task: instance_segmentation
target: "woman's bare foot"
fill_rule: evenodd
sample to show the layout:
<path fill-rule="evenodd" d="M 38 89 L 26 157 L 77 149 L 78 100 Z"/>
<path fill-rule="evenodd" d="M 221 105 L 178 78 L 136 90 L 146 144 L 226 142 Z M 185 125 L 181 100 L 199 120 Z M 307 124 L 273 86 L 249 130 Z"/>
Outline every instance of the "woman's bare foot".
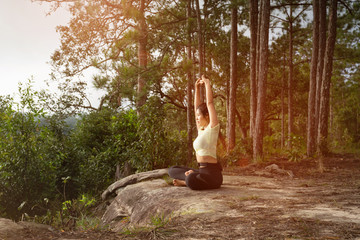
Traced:
<path fill-rule="evenodd" d="M 173 181 L 173 185 L 176 186 L 186 186 L 186 182 L 184 180 L 174 179 Z"/>
<path fill-rule="evenodd" d="M 191 174 L 191 173 L 195 173 L 194 172 L 193 170 L 188 170 L 190 171 L 185 172 L 185 176 L 187 176 Z"/>

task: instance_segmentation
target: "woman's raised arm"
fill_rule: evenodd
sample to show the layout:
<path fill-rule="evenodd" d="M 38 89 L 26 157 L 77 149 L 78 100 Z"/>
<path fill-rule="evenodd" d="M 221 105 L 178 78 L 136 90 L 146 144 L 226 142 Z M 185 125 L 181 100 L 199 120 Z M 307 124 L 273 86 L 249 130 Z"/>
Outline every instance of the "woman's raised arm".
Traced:
<path fill-rule="evenodd" d="M 200 78 L 196 80 L 195 84 L 195 88 L 194 105 L 194 111 L 195 121 L 197 125 L 197 129 L 199 129 L 199 127 L 197 121 L 196 122 L 197 110 L 198 106 L 201 104 L 200 99 L 200 88 L 201 80 Z"/>
<path fill-rule="evenodd" d="M 212 91 L 209 79 L 207 78 L 203 75 L 201 81 L 202 82 L 205 84 L 206 96 L 206 102 L 209 114 L 210 126 L 210 127 L 214 127 L 218 124 L 218 120 L 216 111 L 214 106 L 213 97 Z"/>

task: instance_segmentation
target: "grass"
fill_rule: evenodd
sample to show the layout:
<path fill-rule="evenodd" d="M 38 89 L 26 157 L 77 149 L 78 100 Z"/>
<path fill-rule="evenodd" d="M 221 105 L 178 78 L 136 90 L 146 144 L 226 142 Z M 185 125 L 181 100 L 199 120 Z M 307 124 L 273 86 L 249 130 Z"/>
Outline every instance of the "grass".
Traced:
<path fill-rule="evenodd" d="M 173 180 L 170 176 L 166 175 L 165 176 L 164 174 L 163 179 L 168 185 L 173 185 Z"/>
<path fill-rule="evenodd" d="M 249 196 L 244 196 L 239 198 L 240 201 L 246 201 L 255 200 L 259 199 L 259 196 L 253 195 Z"/>
<path fill-rule="evenodd" d="M 155 215 L 151 217 L 150 225 L 146 226 L 131 226 L 124 229 L 120 234 L 125 237 L 128 238 L 139 239 L 137 238 L 154 239 L 168 239 L 169 235 L 170 235 L 178 230 L 172 229 L 168 229 L 166 228 L 169 223 L 170 223 L 171 219 L 171 213 L 169 216 L 165 217 L 164 213 L 156 215 Z"/>
<path fill-rule="evenodd" d="M 76 223 L 76 226 L 78 230 L 87 231 L 91 230 L 96 231 L 105 231 L 109 230 L 109 225 L 105 225 L 100 218 L 96 217 L 92 217 L 86 216 L 84 215 L 79 218 Z"/>

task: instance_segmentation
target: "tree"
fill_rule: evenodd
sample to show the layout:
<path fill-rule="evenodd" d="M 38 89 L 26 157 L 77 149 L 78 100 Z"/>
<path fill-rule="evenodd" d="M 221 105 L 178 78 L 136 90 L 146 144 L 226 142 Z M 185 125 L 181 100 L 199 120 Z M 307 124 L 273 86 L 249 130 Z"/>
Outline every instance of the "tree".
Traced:
<path fill-rule="evenodd" d="M 257 91 L 256 93 L 257 87 L 257 56 L 258 24 L 258 0 L 249 0 L 250 10 L 250 90 L 251 88 L 250 95 L 250 137 L 254 136 L 253 135 L 253 130 L 255 126 L 256 112 L 256 97 Z"/>
<path fill-rule="evenodd" d="M 324 63 L 325 54 L 326 40 L 326 0 L 320 0 L 319 3 L 319 48 L 318 59 L 316 77 L 316 95 L 315 116 L 315 138 L 318 139 L 319 119 L 320 111 L 321 88 L 322 84 L 323 76 L 322 78 L 323 73 Z M 318 145 L 318 140 L 316 141 Z"/>
<path fill-rule="evenodd" d="M 328 37 L 326 43 L 326 47 L 323 73 L 322 78 L 320 108 L 319 119 L 318 140 L 318 144 L 319 150 L 322 155 L 326 155 L 328 152 L 327 139 L 328 141 L 328 126 L 330 106 L 330 90 L 332 73 L 333 65 L 333 58 L 336 39 L 336 34 L 337 12 L 337 0 L 332 0 L 331 3 L 330 13 L 328 27 L 329 32 Z"/>
<path fill-rule="evenodd" d="M 237 40 L 238 42 L 237 33 L 237 29 L 238 7 L 235 3 L 231 9 L 231 32 L 230 55 L 230 76 L 229 93 L 230 91 L 229 97 L 228 120 L 227 128 L 228 139 L 228 143 L 227 150 L 228 154 L 235 146 L 235 126 L 236 126 L 235 122 L 236 100 L 237 76 Z"/>
<path fill-rule="evenodd" d="M 204 40 L 203 25 L 201 15 L 199 0 L 195 0 L 196 6 L 196 12 L 197 26 L 198 46 L 198 63 L 199 61 L 198 70 L 198 74 L 200 78 L 202 74 L 204 74 L 205 69 L 205 65 L 204 60 L 205 60 L 204 55 L 205 49 L 204 44 Z M 204 100 L 204 90 L 202 86 L 200 89 L 200 102 L 203 102 Z"/>
<path fill-rule="evenodd" d="M 307 135 L 307 156 L 313 156 L 316 151 L 316 140 L 315 115 L 316 93 L 316 73 L 318 61 L 319 47 L 319 1 L 313 0 L 313 18 L 312 49 L 311 66 L 309 86 L 308 107 Z"/>
<path fill-rule="evenodd" d="M 359 2 L 348 2 L 340 1 L 338 5 L 337 31 L 336 38 L 336 45 L 333 62 L 333 74 L 330 91 L 331 97 L 330 103 L 332 114 L 330 120 L 328 145 L 331 150 L 335 149 L 338 151 L 354 151 L 351 149 L 359 149 L 360 137 L 360 104 L 358 104 L 360 99 L 360 91 L 359 70 L 358 66 L 360 57 L 360 50 L 357 46 L 360 38 L 359 24 L 360 20 L 360 16 L 359 12 L 360 6 Z"/>
<path fill-rule="evenodd" d="M 260 26 L 260 30 L 259 43 L 260 41 L 259 50 L 259 74 L 257 88 L 257 97 L 256 118 L 253 139 L 253 159 L 258 160 L 263 158 L 263 148 L 264 126 L 266 89 L 266 87 L 268 68 L 268 47 L 269 33 L 270 11 L 270 0 L 262 0 L 260 9 L 261 19 L 259 26 Z"/>
<path fill-rule="evenodd" d="M 187 72 L 187 105 L 187 133 L 188 151 L 187 162 L 190 163 L 192 159 L 193 155 L 192 136 L 193 138 L 193 107 L 192 98 L 193 80 L 192 69 L 188 67 Z M 187 0 L 187 6 L 186 10 L 187 20 L 187 38 L 188 42 L 186 48 L 187 55 L 187 59 L 190 63 L 192 59 L 192 50 L 191 46 L 192 40 L 191 32 L 192 34 L 191 13 L 191 4 L 192 0 Z"/>
<path fill-rule="evenodd" d="M 293 15 L 293 8 L 291 4 L 293 2 L 290 2 L 290 13 L 288 14 L 289 24 L 288 35 L 289 33 L 289 46 L 288 67 L 289 70 L 288 73 L 288 144 L 291 149 L 292 145 L 293 124 L 293 20 L 294 22 Z"/>
<path fill-rule="evenodd" d="M 46 0 L 55 3 L 68 2 L 73 18 L 68 26 L 58 27 L 62 37 L 62 46 L 53 56 L 54 66 L 67 76 L 63 88 L 70 93 L 76 93 L 77 98 L 64 98 L 64 108 L 67 104 L 75 106 L 85 105 L 86 101 L 85 96 L 81 94 L 85 85 L 71 85 L 73 76 L 91 67 L 100 70 L 94 80 L 96 86 L 105 90 L 106 94 L 103 100 L 103 107 L 117 108 L 126 101 L 132 107 L 136 107 L 143 88 L 146 97 L 158 97 L 160 102 L 156 106 L 164 107 L 165 124 L 180 132 L 187 129 L 188 162 L 192 156 L 191 144 L 192 134 L 191 99 L 192 82 L 196 74 L 206 69 L 206 73 L 213 81 L 217 108 L 222 123 L 227 122 L 230 149 L 234 146 L 231 128 L 234 124 L 233 115 L 237 116 L 241 127 L 233 132 L 240 131 L 244 137 L 249 126 L 253 144 L 252 149 L 259 157 L 262 150 L 262 142 L 261 138 L 265 138 L 265 151 L 274 142 L 273 149 L 280 143 L 280 112 L 283 102 L 288 101 L 288 109 L 284 110 L 281 117 L 284 125 L 287 110 L 289 118 L 289 126 L 286 130 L 282 126 L 283 134 L 305 137 L 303 130 L 306 125 L 304 118 L 306 114 L 315 119 L 307 121 L 318 123 L 316 115 L 320 108 L 310 98 L 318 102 L 321 77 L 313 71 L 324 73 L 321 69 L 321 49 L 313 48 L 313 55 L 318 54 L 318 61 L 313 57 L 312 71 L 309 64 L 311 49 L 310 27 L 305 28 L 303 24 L 309 1 L 298 2 L 292 1 L 272 1 L 271 29 L 280 27 L 286 31 L 276 31 L 270 47 L 264 45 L 264 39 L 269 37 L 265 26 L 267 21 L 263 1 L 259 15 L 258 0 L 249 1 L 250 18 L 247 11 L 238 11 L 237 26 L 241 26 L 237 32 L 237 52 L 238 58 L 236 67 L 230 64 L 229 56 L 236 57 L 235 52 L 229 48 L 229 42 L 236 43 L 230 37 L 231 15 L 231 8 L 235 3 L 240 10 L 245 1 L 196 1 L 192 0 L 182 1 L 163 0 L 157 1 L 113 1 L 107 0 L 85 1 Z M 326 1 L 319 2 L 319 48 L 325 46 L 320 43 L 325 35 L 321 31 L 321 23 L 326 22 L 326 5 Z M 242 34 L 248 30 L 243 20 L 245 16 L 250 22 L 250 41 Z M 232 86 L 234 68 L 238 71 L 236 92 Z M 284 73 L 289 83 L 287 88 L 282 82 Z M 334 73 L 337 77 L 344 74 L 338 67 Z M 276 21 L 283 16 L 282 25 L 276 25 Z M 314 78 L 318 86 L 314 89 Z M 312 79 L 311 88 L 308 79 Z M 76 91 L 71 91 L 72 87 L 76 87 Z M 343 6 L 349 3 L 342 1 Z M 308 122 L 308 130 L 312 126 Z M 234 97 L 237 109 L 233 103 Z M 283 68 L 285 60 L 287 66 Z M 250 74 L 247 70 L 250 65 Z M 206 49 L 206 62 L 204 58 Z"/>
<path fill-rule="evenodd" d="M 61 26 L 57 28 L 61 35 L 61 47 L 52 56 L 52 64 L 54 68 L 54 76 L 58 79 L 64 78 L 69 79 L 84 72 L 86 69 L 93 68 L 97 69 L 99 74 L 94 77 L 94 83 L 95 87 L 108 91 L 102 102 L 105 102 L 116 107 L 120 105 L 123 98 L 127 98 L 131 101 L 135 102 L 138 107 L 144 104 L 149 91 L 148 84 L 150 76 L 148 65 L 149 51 L 148 40 L 150 34 L 148 30 L 149 20 L 157 11 L 161 11 L 162 5 L 166 0 L 162 1 L 162 3 L 144 0 L 138 1 L 123 1 L 117 2 L 105 0 L 89 1 L 91 0 L 79 1 L 57 0 L 34 0 L 41 2 L 50 2 L 55 4 L 55 8 L 66 2 L 72 17 L 68 26 Z M 60 73 L 60 76 L 55 75 L 55 72 Z"/>
<path fill-rule="evenodd" d="M 138 42 L 138 58 L 140 71 L 138 75 L 138 84 L 137 93 L 138 97 L 137 106 L 140 107 L 144 105 L 146 101 L 146 97 L 147 95 L 145 89 L 145 84 L 146 80 L 143 75 L 142 72 L 146 69 L 147 65 L 147 27 L 145 19 L 145 4 L 146 0 L 140 0 L 140 4 L 138 12 L 138 19 L 138 24 L 137 29 L 139 33 Z"/>

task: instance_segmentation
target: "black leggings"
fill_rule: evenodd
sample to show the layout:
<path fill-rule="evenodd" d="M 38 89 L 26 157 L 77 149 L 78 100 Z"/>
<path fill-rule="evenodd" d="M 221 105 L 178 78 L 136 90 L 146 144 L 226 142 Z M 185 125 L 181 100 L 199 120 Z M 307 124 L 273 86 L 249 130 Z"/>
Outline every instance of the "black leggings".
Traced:
<path fill-rule="evenodd" d="M 170 167 L 168 171 L 170 177 L 176 179 L 185 180 L 186 184 L 190 189 L 195 190 L 215 189 L 220 188 L 223 181 L 222 170 L 220 164 L 207 164 L 207 166 L 196 169 L 186 167 L 176 166 Z M 185 172 L 190 170 L 195 171 L 187 176 L 185 176 Z"/>

